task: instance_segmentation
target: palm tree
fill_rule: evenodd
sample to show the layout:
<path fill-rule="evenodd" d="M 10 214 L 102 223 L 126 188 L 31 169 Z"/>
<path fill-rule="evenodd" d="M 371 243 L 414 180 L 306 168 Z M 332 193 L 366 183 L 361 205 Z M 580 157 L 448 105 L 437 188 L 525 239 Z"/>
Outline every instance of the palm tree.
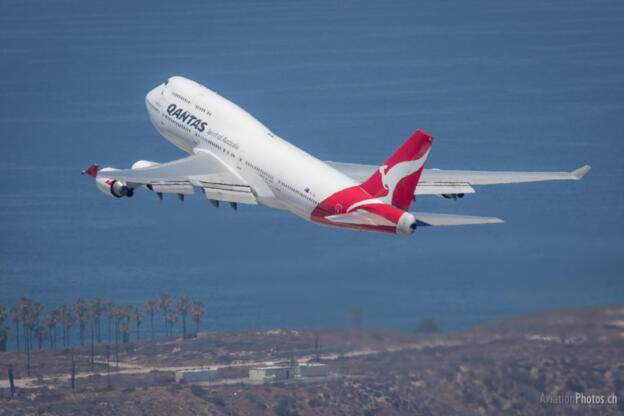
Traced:
<path fill-rule="evenodd" d="M 42 318 L 42 322 L 48 329 L 49 340 L 50 344 L 50 348 L 56 348 L 56 326 L 58 322 L 58 315 L 56 310 L 52 310 L 44 314 Z"/>
<path fill-rule="evenodd" d="M 129 342 L 130 326 L 128 322 L 123 322 L 120 327 L 121 332 L 122 336 L 123 343 L 125 343 Z"/>
<path fill-rule="evenodd" d="M 122 319 L 124 319 L 128 324 L 133 318 L 135 308 L 133 305 L 127 304 L 122 306 L 121 311 Z"/>
<path fill-rule="evenodd" d="M 9 311 L 8 313 L 8 308 L 2 305 L 0 305 L 0 324 L 4 323 L 2 322 L 7 318 Z"/>
<path fill-rule="evenodd" d="M 165 311 L 169 309 L 169 307 L 172 302 L 172 298 L 168 294 L 162 293 L 157 297 L 157 302 L 159 310 Z"/>
<path fill-rule="evenodd" d="M 201 319 L 204 315 L 205 313 L 205 309 L 204 304 L 200 301 L 193 301 L 190 307 L 190 311 L 189 312 L 192 319 L 195 322 L 196 326 L 196 333 L 200 332 L 199 331 L 199 324 Z"/>
<path fill-rule="evenodd" d="M 16 308 L 19 315 L 19 320 L 21 324 L 23 331 L 24 343 L 25 347 L 25 351 L 28 351 L 29 347 L 30 347 L 28 339 L 28 333 L 26 328 L 29 312 L 29 304 L 33 301 L 25 297 L 21 297 L 18 301 Z"/>
<path fill-rule="evenodd" d="M 133 308 L 131 318 L 135 322 L 137 330 L 137 339 L 140 339 L 140 327 L 143 321 L 144 321 L 145 315 L 142 309 L 134 307 Z"/>
<path fill-rule="evenodd" d="M 6 326 L 0 326 L 0 352 L 5 351 L 6 351 L 7 342 L 10 336 L 11 331 L 10 327 Z"/>
<path fill-rule="evenodd" d="M 22 325 L 24 329 L 26 338 L 28 336 L 28 347 L 32 349 L 32 332 L 38 324 L 40 315 L 43 310 L 43 306 L 39 303 L 23 296 L 18 302 L 18 309 L 20 312 Z"/>
<path fill-rule="evenodd" d="M 15 307 L 10 309 L 9 314 L 11 320 L 15 323 L 16 335 L 17 350 L 19 351 L 20 349 L 20 345 L 19 326 L 21 323 L 20 312 L 17 306 Z"/>
<path fill-rule="evenodd" d="M 42 305 L 25 297 L 21 297 L 18 302 L 17 306 L 24 331 L 24 339 L 27 356 L 27 375 L 30 376 L 30 351 L 32 348 L 32 334 L 34 329 L 38 324 L 39 320 L 39 316 L 43 309 Z"/>
<path fill-rule="evenodd" d="M 80 344 L 84 346 L 84 330 L 90 319 L 89 312 L 89 307 L 86 301 L 82 298 L 79 298 L 73 303 L 72 308 L 79 326 L 79 330 Z"/>
<path fill-rule="evenodd" d="M 107 314 L 110 327 L 110 323 L 114 318 L 115 346 L 115 358 L 118 368 L 119 360 L 118 351 L 118 347 L 120 331 L 120 323 L 124 316 L 124 306 L 118 305 L 108 304 Z M 109 335 L 110 338 L 110 332 Z"/>
<path fill-rule="evenodd" d="M 150 317 L 151 331 L 151 336 L 153 340 L 154 338 L 154 316 L 158 311 L 158 309 L 157 302 L 153 300 L 150 300 L 145 304 L 144 309 L 145 314 L 149 315 Z"/>
<path fill-rule="evenodd" d="M 178 313 L 177 311 L 173 309 L 168 309 L 163 318 L 166 324 L 169 325 L 169 336 L 173 336 L 173 327 L 178 320 Z"/>
<path fill-rule="evenodd" d="M 162 293 L 157 297 L 157 302 L 158 310 L 162 312 L 163 319 L 165 322 L 165 326 L 167 331 L 167 326 L 165 316 L 172 302 L 172 298 L 168 294 Z"/>
<path fill-rule="evenodd" d="M 112 342 L 111 331 L 111 325 L 115 317 L 116 311 L 116 305 L 115 305 L 111 303 L 106 303 L 105 309 L 105 313 L 107 317 L 108 333 L 108 342 L 110 343 Z"/>
<path fill-rule="evenodd" d="M 91 315 L 93 318 L 95 326 L 97 342 L 101 344 L 101 316 L 106 312 L 106 308 L 107 304 L 105 300 L 99 297 L 97 297 L 92 300 L 91 305 Z"/>
<path fill-rule="evenodd" d="M 132 305 L 126 305 L 117 305 L 113 307 L 114 312 L 113 316 L 115 320 L 115 337 L 116 343 L 118 342 L 122 333 L 120 331 L 124 320 L 126 324 L 130 320 L 133 308 Z"/>
<path fill-rule="evenodd" d="M 183 330 L 183 337 L 186 338 L 186 317 L 189 311 L 191 304 L 191 299 L 187 296 L 181 296 L 176 299 L 176 309 L 178 313 L 182 316 Z"/>
<path fill-rule="evenodd" d="M 0 304 L 0 351 L 6 351 L 6 346 L 8 339 L 10 335 L 10 328 L 6 326 L 2 326 L 2 324 L 9 314 L 9 309 L 4 306 Z"/>
<path fill-rule="evenodd" d="M 41 351 L 43 341 L 45 341 L 48 336 L 48 332 L 45 326 L 39 325 L 35 327 L 35 336 L 38 342 L 38 347 Z"/>
<path fill-rule="evenodd" d="M 109 315 L 109 319 L 112 319 L 114 323 L 115 343 L 117 344 L 119 340 L 119 330 L 120 322 L 122 318 L 123 314 L 122 307 L 121 305 L 117 305 L 109 304 L 110 306 L 107 312 Z"/>
<path fill-rule="evenodd" d="M 59 321 L 63 328 L 63 338 L 65 347 L 69 346 L 70 340 L 69 331 L 75 322 L 75 318 L 72 312 L 72 308 L 67 305 L 60 305 L 57 310 L 58 311 Z"/>

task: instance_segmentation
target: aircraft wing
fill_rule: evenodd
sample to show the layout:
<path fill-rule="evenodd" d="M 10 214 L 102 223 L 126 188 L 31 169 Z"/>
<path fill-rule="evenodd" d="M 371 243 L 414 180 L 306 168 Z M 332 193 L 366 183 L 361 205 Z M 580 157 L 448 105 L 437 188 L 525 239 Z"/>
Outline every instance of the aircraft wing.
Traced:
<path fill-rule="evenodd" d="M 212 154 L 202 152 L 174 161 L 160 164 L 153 162 L 140 161 L 134 164 L 132 169 L 119 170 L 108 168 L 100 170 L 97 174 L 124 182 L 131 188 L 143 186 L 159 194 L 165 193 L 186 194 L 194 194 L 193 186 L 200 187 L 207 199 L 214 201 L 223 201 L 250 204 L 258 204 L 252 191 L 250 185 L 229 167 Z"/>
<path fill-rule="evenodd" d="M 570 172 L 529 172 L 507 171 L 477 171 L 455 170 L 424 169 L 414 195 L 458 195 L 475 192 L 473 185 L 483 185 L 560 180 L 580 180 L 590 169 L 589 164 Z M 327 161 L 327 164 L 360 182 L 365 182 L 379 166 Z"/>

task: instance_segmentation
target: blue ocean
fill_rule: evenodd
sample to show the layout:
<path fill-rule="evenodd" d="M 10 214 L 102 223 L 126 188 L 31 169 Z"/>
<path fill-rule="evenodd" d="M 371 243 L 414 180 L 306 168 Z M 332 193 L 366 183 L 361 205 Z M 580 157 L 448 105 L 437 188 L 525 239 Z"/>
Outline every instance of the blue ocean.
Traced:
<path fill-rule="evenodd" d="M 277 327 L 306 328 L 350 326 L 349 312 L 361 309 L 363 325 L 411 331 L 424 316 L 434 318 L 443 330 L 458 329 L 517 314 L 624 301 L 624 164 L 624 3 L 620 1 L 564 1 L 318 2 L 15 1 L 3 0 L 0 11 L 0 304 L 12 306 L 24 295 L 50 308 L 82 298 L 102 297 L 113 303 L 140 305 L 164 292 L 174 296 L 188 295 L 207 305 L 202 331 Z M 319 227 L 288 213 L 261 206 L 216 209 L 199 193 L 182 203 L 173 195 L 160 201 L 150 192 L 139 190 L 133 198 L 113 199 L 99 192 L 90 178 L 79 175 L 89 164 L 126 168 L 139 159 L 163 162 L 186 156 L 157 133 L 147 118 L 144 100 L 146 92 L 175 74 L 191 78 L 240 105 L 277 134 L 323 160 L 380 164 L 417 128 L 436 137 L 426 167 L 446 169 L 568 171 L 590 163 L 593 168 L 581 182 L 551 182 L 481 187 L 457 202 L 430 196 L 418 197 L 414 210 L 501 217 L 505 224 L 420 229 L 410 237 L 357 232 Z"/>

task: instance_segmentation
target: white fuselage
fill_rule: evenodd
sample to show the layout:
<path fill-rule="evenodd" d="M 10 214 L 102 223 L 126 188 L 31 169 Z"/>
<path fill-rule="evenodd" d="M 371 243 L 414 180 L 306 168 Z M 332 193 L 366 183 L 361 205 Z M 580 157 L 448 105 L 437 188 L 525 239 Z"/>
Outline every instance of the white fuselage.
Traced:
<path fill-rule="evenodd" d="M 146 104 L 149 117 L 156 128 L 166 139 L 189 154 L 208 152 L 218 157 L 253 188 L 258 202 L 274 208 L 286 209 L 307 220 L 314 209 L 329 196 L 343 189 L 357 185 L 353 179 L 277 136 L 261 123 L 237 105 L 195 82 L 181 77 L 174 77 L 149 92 L 146 97 Z"/>

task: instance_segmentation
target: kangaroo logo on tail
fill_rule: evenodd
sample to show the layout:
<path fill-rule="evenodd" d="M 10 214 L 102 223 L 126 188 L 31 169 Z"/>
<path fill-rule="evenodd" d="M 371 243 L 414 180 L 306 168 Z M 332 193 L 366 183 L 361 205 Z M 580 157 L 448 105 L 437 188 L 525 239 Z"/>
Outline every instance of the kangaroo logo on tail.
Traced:
<path fill-rule="evenodd" d="M 348 211 L 367 203 L 386 203 L 407 210 L 410 204 L 433 140 L 432 136 L 418 130 L 398 149 L 388 159 L 361 187 L 371 195 L 373 199 L 356 203 L 349 207 Z"/>
<path fill-rule="evenodd" d="M 386 198 L 393 195 L 394 191 L 400 180 L 416 172 L 423 167 L 429 151 L 428 151 L 420 158 L 416 160 L 401 162 L 388 169 L 386 165 L 381 166 L 379 169 L 383 188 L 387 190 L 388 194 L 383 198 Z M 389 204 L 391 201 L 387 201 Z"/>

